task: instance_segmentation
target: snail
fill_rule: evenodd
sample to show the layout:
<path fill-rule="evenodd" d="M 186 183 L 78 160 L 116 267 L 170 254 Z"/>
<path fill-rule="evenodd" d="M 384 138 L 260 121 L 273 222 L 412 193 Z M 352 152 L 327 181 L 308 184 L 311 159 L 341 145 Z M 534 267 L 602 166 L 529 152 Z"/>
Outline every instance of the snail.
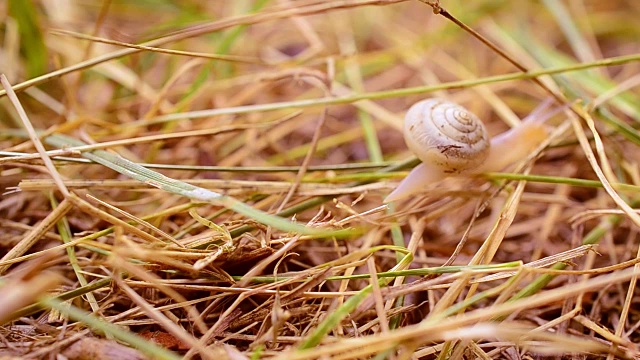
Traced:
<path fill-rule="evenodd" d="M 418 193 L 430 184 L 450 176 L 480 173 L 500 170 L 524 158 L 548 136 L 549 132 L 543 122 L 551 116 L 537 116 L 548 103 L 540 106 L 519 125 L 490 139 L 487 131 L 481 120 L 463 107 L 454 103 L 438 99 L 427 99 L 414 104 L 407 113 L 404 120 L 404 138 L 408 148 L 423 162 L 411 171 L 408 175 L 384 201 L 388 203 Z"/>

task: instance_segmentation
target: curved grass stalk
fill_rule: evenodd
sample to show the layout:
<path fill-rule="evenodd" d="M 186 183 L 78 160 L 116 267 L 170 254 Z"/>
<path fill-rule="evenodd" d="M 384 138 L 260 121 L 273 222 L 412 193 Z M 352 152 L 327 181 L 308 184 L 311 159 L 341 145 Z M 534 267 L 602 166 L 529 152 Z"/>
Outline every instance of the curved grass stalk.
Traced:
<path fill-rule="evenodd" d="M 298 109 L 318 106 L 348 104 L 363 100 L 375 100 L 434 92 L 439 90 L 467 88 L 493 83 L 517 80 L 534 79 L 544 75 L 552 75 L 600 67 L 617 65 L 640 61 L 640 54 L 628 55 L 608 58 L 587 63 L 572 64 L 525 72 L 517 72 L 468 80 L 455 81 L 438 84 L 397 89 L 383 91 L 362 93 L 337 97 L 329 97 L 280 102 L 265 104 L 248 105 L 233 107 L 192 111 L 165 115 L 146 120 L 137 121 L 129 123 L 127 127 L 142 126 L 184 119 L 205 118 L 216 116 L 269 111 L 294 108 Z"/>
<path fill-rule="evenodd" d="M 170 178 L 119 156 L 103 150 L 82 152 L 82 156 L 136 180 L 175 194 L 187 197 L 195 201 L 217 204 L 246 216 L 258 222 L 284 231 L 316 237 L 348 237 L 355 233 L 355 229 L 333 230 L 327 230 L 308 227 L 288 220 L 278 216 L 269 214 L 245 204 L 234 198 Z M 85 144 L 74 138 L 59 134 L 47 136 L 44 141 L 53 146 L 61 148 L 72 146 L 81 146 Z"/>
<path fill-rule="evenodd" d="M 447 266 L 427 268 L 413 269 L 381 272 L 377 273 L 377 278 L 391 278 L 413 276 L 440 275 L 441 274 L 455 273 L 463 271 L 482 271 L 499 270 L 516 267 L 522 265 L 520 261 L 512 261 L 512 262 L 490 265 L 475 265 L 453 266 Z M 251 278 L 252 283 L 272 283 L 289 279 L 293 279 L 293 277 L 278 275 L 277 278 L 273 276 L 260 276 Z M 328 281 L 356 280 L 361 279 L 369 279 L 372 275 L 364 274 L 330 276 L 325 279 Z M 243 276 L 233 276 L 233 279 L 240 280 Z M 400 247 L 394 246 L 391 250 L 399 251 Z M 303 278 L 298 281 L 305 281 L 310 278 Z"/>

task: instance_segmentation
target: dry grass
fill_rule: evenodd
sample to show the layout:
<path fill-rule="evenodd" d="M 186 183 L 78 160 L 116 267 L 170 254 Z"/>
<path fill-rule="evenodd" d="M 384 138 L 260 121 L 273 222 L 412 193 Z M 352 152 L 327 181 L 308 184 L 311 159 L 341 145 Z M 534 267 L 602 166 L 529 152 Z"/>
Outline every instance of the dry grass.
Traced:
<path fill-rule="evenodd" d="M 299 0 L 36 2 L 13 0 L 0 5 L 3 27 L 0 72 L 4 72 L 0 124 L 0 357 L 92 359 L 179 358 L 280 358 L 284 359 L 535 358 L 554 354 L 566 358 L 640 358 L 640 299 L 635 289 L 640 259 L 638 201 L 640 146 L 639 36 L 640 5 L 634 1 L 441 1 L 442 13 L 422 0 Z M 402 142 L 402 115 L 413 102 L 437 95 L 464 105 L 485 120 L 492 135 L 514 126 L 547 98 L 565 110 L 550 120 L 557 131 L 531 157 L 506 173 L 443 180 L 421 195 L 386 207 L 381 201 L 416 162 Z"/>

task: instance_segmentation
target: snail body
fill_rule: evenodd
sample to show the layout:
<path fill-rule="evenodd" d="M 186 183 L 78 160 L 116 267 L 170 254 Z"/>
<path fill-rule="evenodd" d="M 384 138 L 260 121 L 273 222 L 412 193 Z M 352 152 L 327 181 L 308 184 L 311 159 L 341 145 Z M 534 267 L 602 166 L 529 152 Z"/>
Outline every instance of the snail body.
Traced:
<path fill-rule="evenodd" d="M 450 176 L 469 174 L 500 170 L 512 163 L 524 158 L 547 137 L 548 133 L 544 124 L 535 117 L 525 120 L 518 126 L 491 139 L 481 120 L 463 107 L 454 103 L 437 99 L 427 99 L 414 104 L 409 110 L 405 117 L 403 130 L 405 142 L 409 148 L 421 161 L 386 199 L 385 203 L 398 200 L 421 191 L 428 185 Z"/>

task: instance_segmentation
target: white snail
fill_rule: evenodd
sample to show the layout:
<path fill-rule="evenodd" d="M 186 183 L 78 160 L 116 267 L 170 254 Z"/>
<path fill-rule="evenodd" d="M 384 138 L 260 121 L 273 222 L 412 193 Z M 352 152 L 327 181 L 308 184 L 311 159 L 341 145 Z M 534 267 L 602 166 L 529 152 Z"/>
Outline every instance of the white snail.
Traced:
<path fill-rule="evenodd" d="M 518 126 L 489 140 L 489 136 L 482 122 L 474 115 L 459 105 L 439 99 L 427 99 L 414 104 L 406 114 L 404 122 L 404 136 L 407 146 L 423 162 L 414 169 L 410 173 L 384 201 L 389 202 L 398 200 L 421 191 L 429 184 L 450 176 L 501 170 L 508 165 L 524 158 L 548 136 L 547 127 L 542 123 L 547 117 L 534 116 L 543 109 L 536 110 Z"/>

